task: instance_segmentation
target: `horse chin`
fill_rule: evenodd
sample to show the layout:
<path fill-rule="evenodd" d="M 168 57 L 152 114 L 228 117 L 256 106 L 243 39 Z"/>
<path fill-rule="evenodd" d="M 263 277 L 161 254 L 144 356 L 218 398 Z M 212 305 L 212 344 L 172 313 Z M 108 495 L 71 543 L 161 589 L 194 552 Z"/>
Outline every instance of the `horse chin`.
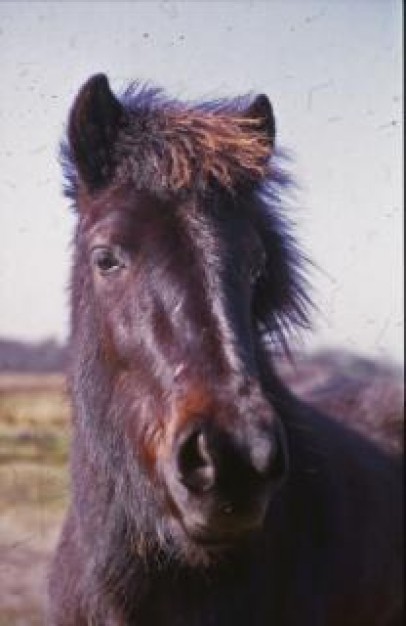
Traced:
<path fill-rule="evenodd" d="M 208 527 L 188 527 L 186 523 L 178 519 L 173 519 L 171 523 L 171 533 L 172 541 L 176 547 L 174 552 L 178 561 L 186 567 L 208 569 L 225 563 L 231 556 L 239 551 L 243 545 L 252 539 L 253 533 L 219 533 Z"/>
<path fill-rule="evenodd" d="M 188 535 L 186 535 L 182 548 L 180 560 L 188 567 L 206 569 L 213 568 L 226 562 L 229 557 L 236 551 L 236 545 L 232 542 L 208 541 L 202 541 Z"/>

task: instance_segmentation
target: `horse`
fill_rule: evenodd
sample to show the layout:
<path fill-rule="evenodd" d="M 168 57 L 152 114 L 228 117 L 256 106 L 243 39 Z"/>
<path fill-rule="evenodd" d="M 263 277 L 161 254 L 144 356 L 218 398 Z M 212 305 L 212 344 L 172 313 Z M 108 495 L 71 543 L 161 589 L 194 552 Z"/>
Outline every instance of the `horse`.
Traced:
<path fill-rule="evenodd" d="M 97 74 L 82 86 L 71 109 L 62 154 L 67 196 L 72 200 L 77 222 L 73 243 L 69 385 L 73 409 L 71 461 L 72 497 L 50 572 L 48 623 L 53 626 L 398 626 L 402 622 L 401 471 L 398 461 L 340 423 L 335 422 L 296 398 L 280 379 L 272 355 L 289 345 L 289 332 L 308 326 L 310 302 L 305 258 L 297 244 L 285 202 L 292 184 L 276 140 L 276 125 L 272 105 L 264 94 L 210 102 L 181 102 L 148 85 L 134 84 L 115 96 L 105 75 Z"/>

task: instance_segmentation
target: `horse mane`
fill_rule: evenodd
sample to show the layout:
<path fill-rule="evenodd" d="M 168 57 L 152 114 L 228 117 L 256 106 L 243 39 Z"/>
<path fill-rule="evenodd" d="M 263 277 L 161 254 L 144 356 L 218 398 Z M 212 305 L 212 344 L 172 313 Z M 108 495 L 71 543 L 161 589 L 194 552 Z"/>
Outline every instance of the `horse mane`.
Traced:
<path fill-rule="evenodd" d="M 134 82 L 119 98 L 126 112 L 115 142 L 112 155 L 113 175 L 111 183 L 119 185 L 128 182 L 137 189 L 146 189 L 161 194 L 206 190 L 214 183 L 232 192 L 245 183 L 262 182 L 269 174 L 269 165 L 273 147 L 261 126 L 262 120 L 244 114 L 250 96 L 199 103 L 183 103 L 165 97 L 163 90 Z M 67 140 L 61 143 L 61 157 L 65 178 L 65 194 L 73 200 L 77 194 L 79 180 Z"/>

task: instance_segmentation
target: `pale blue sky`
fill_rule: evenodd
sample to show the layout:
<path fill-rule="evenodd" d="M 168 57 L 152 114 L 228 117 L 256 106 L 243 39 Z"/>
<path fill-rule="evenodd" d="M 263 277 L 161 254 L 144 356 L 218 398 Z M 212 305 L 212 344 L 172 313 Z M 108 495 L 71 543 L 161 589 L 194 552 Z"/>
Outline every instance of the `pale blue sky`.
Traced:
<path fill-rule="evenodd" d="M 331 345 L 400 360 L 402 352 L 402 163 L 401 2 L 396 0 L 290 0 L 202 2 L 165 2 L 0 2 L 0 53 L 2 72 L 0 115 L 0 233 L 0 336 L 40 339 L 47 336 L 67 337 L 67 288 L 73 218 L 61 193 L 61 177 L 56 157 L 69 105 L 82 82 L 94 72 L 107 72 L 114 88 L 136 78 L 161 85 L 180 98 L 214 97 L 260 91 L 270 95 L 278 119 L 279 144 L 294 152 L 293 170 L 301 185 L 300 208 L 295 214 L 298 236 L 319 268 L 312 276 L 319 313 L 314 315 L 314 332 L 305 336 L 305 347 Z"/>

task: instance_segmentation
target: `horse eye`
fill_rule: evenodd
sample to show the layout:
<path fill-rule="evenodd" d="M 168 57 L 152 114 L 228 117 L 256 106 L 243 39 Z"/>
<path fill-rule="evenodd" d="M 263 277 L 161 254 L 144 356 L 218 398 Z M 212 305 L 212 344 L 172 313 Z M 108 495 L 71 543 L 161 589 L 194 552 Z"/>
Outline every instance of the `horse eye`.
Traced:
<path fill-rule="evenodd" d="M 104 246 L 98 246 L 91 251 L 91 257 L 92 263 L 99 271 L 102 275 L 110 274 L 124 267 L 124 263 L 119 254 L 117 248 L 115 248 Z"/>

